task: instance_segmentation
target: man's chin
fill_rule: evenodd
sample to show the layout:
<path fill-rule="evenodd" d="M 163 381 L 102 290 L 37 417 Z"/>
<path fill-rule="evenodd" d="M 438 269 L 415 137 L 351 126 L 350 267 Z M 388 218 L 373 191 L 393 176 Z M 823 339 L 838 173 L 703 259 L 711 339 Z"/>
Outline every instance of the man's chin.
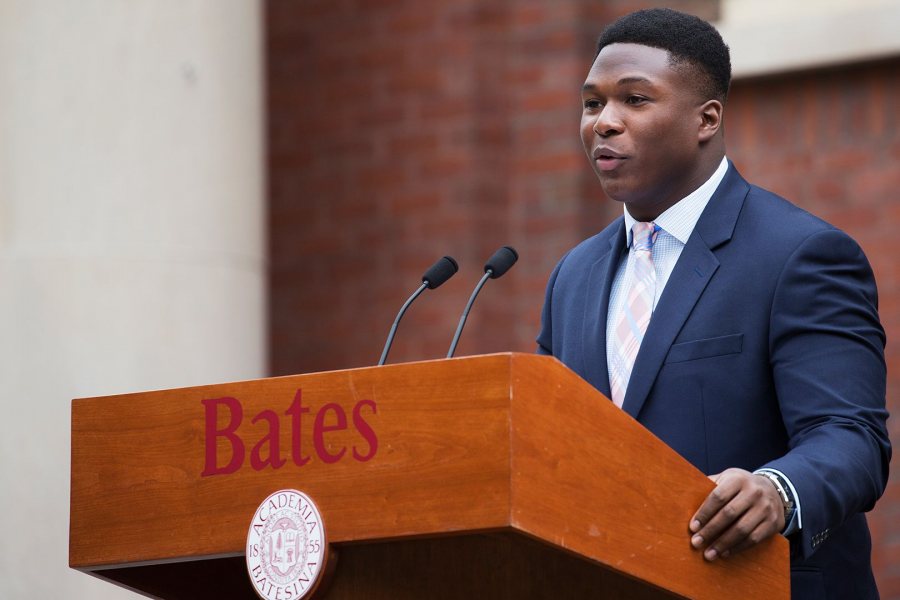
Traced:
<path fill-rule="evenodd" d="M 620 181 L 612 178 L 604 177 L 600 177 L 601 186 L 606 196 L 610 199 L 623 204 L 629 200 L 629 195 L 622 185 Z"/>

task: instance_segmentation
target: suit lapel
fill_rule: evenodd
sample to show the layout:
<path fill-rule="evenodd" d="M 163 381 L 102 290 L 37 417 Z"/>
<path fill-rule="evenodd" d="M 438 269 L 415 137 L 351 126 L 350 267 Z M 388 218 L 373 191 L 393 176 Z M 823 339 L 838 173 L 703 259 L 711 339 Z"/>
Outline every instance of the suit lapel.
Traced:
<path fill-rule="evenodd" d="M 609 398 L 610 394 L 606 347 L 606 327 L 610 293 L 613 280 L 625 246 L 624 218 L 619 217 L 613 224 L 614 229 L 609 242 L 609 251 L 592 265 L 586 289 L 584 324 L 582 328 L 582 355 L 585 360 L 584 370 L 587 381 Z"/>
<path fill-rule="evenodd" d="M 731 164 L 722 183 L 707 205 L 675 266 L 652 317 L 634 365 L 622 409 L 636 419 L 647 399 L 670 348 L 698 301 L 719 266 L 719 261 L 712 251 L 732 238 L 737 219 L 749 186 Z"/>

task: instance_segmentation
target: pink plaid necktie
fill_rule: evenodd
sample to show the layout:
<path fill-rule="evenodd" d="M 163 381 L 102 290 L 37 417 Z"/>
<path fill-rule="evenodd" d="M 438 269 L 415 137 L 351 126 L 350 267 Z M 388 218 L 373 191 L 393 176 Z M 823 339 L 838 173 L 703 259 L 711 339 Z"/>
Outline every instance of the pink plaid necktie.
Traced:
<path fill-rule="evenodd" d="M 656 274 L 652 259 L 652 247 L 660 228 L 651 222 L 638 222 L 633 225 L 632 232 L 633 239 L 632 243 L 633 255 L 624 281 L 630 282 L 630 288 L 625 290 L 627 295 L 622 312 L 617 316 L 613 330 L 613 349 L 610 367 L 610 379 L 612 399 L 618 407 L 622 407 L 634 363 L 652 314 L 656 288 Z"/>

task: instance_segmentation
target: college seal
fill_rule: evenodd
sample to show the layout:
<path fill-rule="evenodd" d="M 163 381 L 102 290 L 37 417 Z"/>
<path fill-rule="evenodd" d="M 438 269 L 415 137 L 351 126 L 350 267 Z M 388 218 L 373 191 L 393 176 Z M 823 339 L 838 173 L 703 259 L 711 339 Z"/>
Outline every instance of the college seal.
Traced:
<path fill-rule="evenodd" d="M 265 600 L 299 600 L 314 589 L 322 573 L 326 555 L 324 529 L 319 511 L 310 498 L 302 492 L 290 488 L 273 493 L 261 503 L 255 513 L 248 531 L 246 553 L 247 568 L 256 593 Z"/>

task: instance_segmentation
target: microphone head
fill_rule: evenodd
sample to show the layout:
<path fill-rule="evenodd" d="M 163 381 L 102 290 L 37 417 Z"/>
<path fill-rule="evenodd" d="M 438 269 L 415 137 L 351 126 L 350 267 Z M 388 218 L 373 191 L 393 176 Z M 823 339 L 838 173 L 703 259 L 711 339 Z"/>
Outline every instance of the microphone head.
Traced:
<path fill-rule="evenodd" d="M 510 246 L 503 246 L 494 253 L 484 266 L 485 272 L 491 271 L 490 279 L 498 278 L 507 272 L 515 263 L 518 259 L 518 254 L 516 250 Z"/>
<path fill-rule="evenodd" d="M 422 276 L 422 281 L 427 285 L 428 289 L 435 289 L 444 283 L 458 271 L 458 264 L 451 256 L 444 256 L 433 264 Z"/>

